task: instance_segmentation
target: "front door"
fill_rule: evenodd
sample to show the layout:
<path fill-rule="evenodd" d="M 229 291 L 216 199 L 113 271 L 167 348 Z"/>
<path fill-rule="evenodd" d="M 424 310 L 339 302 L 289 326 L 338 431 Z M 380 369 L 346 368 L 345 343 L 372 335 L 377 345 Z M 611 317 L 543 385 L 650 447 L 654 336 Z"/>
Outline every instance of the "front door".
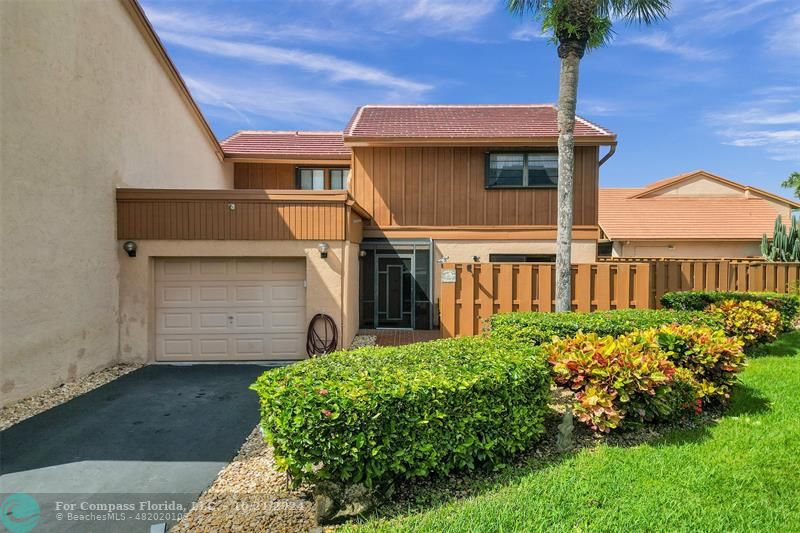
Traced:
<path fill-rule="evenodd" d="M 377 291 L 376 328 L 414 328 L 415 311 L 415 301 L 414 258 L 413 254 L 385 254 L 377 253 L 376 260 L 375 284 Z"/>

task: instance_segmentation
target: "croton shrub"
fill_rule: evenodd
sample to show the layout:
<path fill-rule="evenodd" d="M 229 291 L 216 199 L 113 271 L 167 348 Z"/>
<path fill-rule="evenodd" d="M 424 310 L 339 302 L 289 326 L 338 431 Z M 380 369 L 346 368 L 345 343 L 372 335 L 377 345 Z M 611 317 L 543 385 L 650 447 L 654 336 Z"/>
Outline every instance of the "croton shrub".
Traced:
<path fill-rule="evenodd" d="M 706 310 L 708 314 L 716 317 L 722 322 L 724 330 L 727 335 L 740 338 L 747 347 L 774 341 L 781 330 L 781 315 L 777 310 L 760 301 L 746 301 L 726 300 L 718 304 L 712 305 Z"/>
<path fill-rule="evenodd" d="M 460 338 L 396 347 L 371 347 L 335 353 L 264 373 L 252 387 L 260 396 L 262 430 L 268 443 L 273 446 L 277 465 L 288 473 L 294 483 L 327 481 L 345 485 L 359 484 L 374 487 L 397 480 L 472 468 L 481 463 L 490 465 L 526 448 L 543 434 L 551 381 L 549 368 L 540 348 L 484 338 Z"/>
<path fill-rule="evenodd" d="M 665 308 L 687 311 L 699 311 L 704 310 L 711 306 L 728 300 L 741 301 L 758 301 L 778 311 L 781 316 L 781 330 L 787 331 L 793 328 L 800 318 L 800 295 L 794 294 L 767 292 L 703 291 L 682 291 L 666 293 L 662 296 L 661 301 Z"/>
<path fill-rule="evenodd" d="M 599 335 L 595 333 L 579 333 L 575 336 L 556 340 L 545 347 L 556 383 L 567 387 L 575 393 L 573 411 L 578 419 L 599 431 L 607 432 L 620 426 L 676 416 L 679 411 L 692 408 L 695 402 L 695 386 L 690 372 L 679 372 L 658 345 L 655 338 L 655 329 L 616 337 Z"/>
<path fill-rule="evenodd" d="M 562 313 L 538 312 L 519 312 L 493 315 L 490 320 L 490 336 L 499 339 L 517 340 L 537 345 L 548 343 L 556 337 L 561 338 L 571 337 L 580 332 L 592 332 L 601 336 L 611 336 L 615 337 L 639 330 L 657 327 L 668 324 L 691 324 L 704 325 L 717 328 L 721 327 L 718 317 L 709 315 L 701 310 L 682 311 L 665 309 L 658 310 L 630 309 L 626 310 L 600 311 L 587 313 L 576 312 Z"/>
<path fill-rule="evenodd" d="M 655 338 L 660 348 L 674 365 L 690 372 L 695 385 L 696 397 L 704 406 L 728 399 L 732 388 L 737 381 L 737 373 L 742 370 L 745 362 L 744 343 L 739 338 L 726 336 L 725 332 L 704 327 L 697 327 L 686 325 L 668 325 L 655 330 Z"/>

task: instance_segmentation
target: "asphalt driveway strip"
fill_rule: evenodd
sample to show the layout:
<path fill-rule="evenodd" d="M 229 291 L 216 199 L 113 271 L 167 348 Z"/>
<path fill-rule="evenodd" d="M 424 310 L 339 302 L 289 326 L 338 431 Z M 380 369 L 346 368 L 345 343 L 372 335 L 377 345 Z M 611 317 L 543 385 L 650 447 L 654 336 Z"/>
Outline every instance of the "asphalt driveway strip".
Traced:
<path fill-rule="evenodd" d="M 0 499 L 4 500 L 4 522 L 14 519 L 5 501 L 21 501 L 17 509 L 27 506 L 27 514 L 40 510 L 39 522 L 32 531 L 130 531 L 149 532 L 152 524 L 177 522 L 181 515 L 214 480 L 219 472 L 234 456 L 258 421 L 258 398 L 248 386 L 269 367 L 247 364 L 205 364 L 201 365 L 150 365 L 0 432 Z M 10 493 L 24 493 L 10 500 Z"/>

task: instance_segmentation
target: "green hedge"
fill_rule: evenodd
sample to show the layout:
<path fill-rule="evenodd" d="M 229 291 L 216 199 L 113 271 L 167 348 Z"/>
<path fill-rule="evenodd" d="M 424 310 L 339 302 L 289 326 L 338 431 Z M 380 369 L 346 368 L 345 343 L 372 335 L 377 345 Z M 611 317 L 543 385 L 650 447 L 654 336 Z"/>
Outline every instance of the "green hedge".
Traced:
<path fill-rule="evenodd" d="M 344 484 L 363 483 L 369 487 L 400 479 L 473 468 L 479 463 L 494 463 L 526 448 L 543 433 L 551 380 L 548 366 L 540 349 L 516 343 L 480 338 L 459 338 L 395 347 L 371 347 L 328 355 L 264 373 L 252 386 L 261 399 L 261 423 L 267 442 L 274 446 L 277 465 L 289 472 L 294 483 L 328 481 Z"/>
<path fill-rule="evenodd" d="M 555 337 L 563 338 L 575 336 L 578 332 L 596 333 L 600 336 L 620 336 L 637 330 L 654 328 L 669 324 L 692 324 L 705 325 L 721 330 L 721 325 L 719 320 L 705 313 L 697 311 L 651 310 L 642 310 L 632 309 L 585 313 L 547 313 L 537 312 L 498 314 L 490 318 L 490 334 L 492 338 L 522 341 L 538 345 L 549 342 Z"/>
<path fill-rule="evenodd" d="M 662 305 L 670 309 L 679 310 L 692 310 L 699 311 L 704 310 L 711 305 L 715 305 L 727 300 L 744 301 L 760 301 L 779 311 L 781 315 L 782 327 L 784 331 L 792 330 L 800 315 L 800 295 L 764 292 L 697 291 L 684 291 L 682 292 L 672 292 L 664 294 L 661 299 Z"/>

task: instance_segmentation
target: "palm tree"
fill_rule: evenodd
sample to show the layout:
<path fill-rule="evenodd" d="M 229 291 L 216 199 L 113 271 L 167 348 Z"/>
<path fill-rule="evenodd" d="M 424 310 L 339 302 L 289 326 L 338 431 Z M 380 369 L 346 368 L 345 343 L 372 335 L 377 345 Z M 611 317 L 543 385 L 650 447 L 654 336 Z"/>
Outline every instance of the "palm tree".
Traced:
<path fill-rule="evenodd" d="M 542 31 L 552 34 L 552 42 L 558 43 L 558 54 L 561 61 L 557 119 L 559 135 L 558 142 L 558 216 L 556 270 L 556 311 L 569 311 L 571 307 L 571 251 L 573 216 L 574 133 L 579 67 L 580 61 L 587 49 L 597 48 L 609 42 L 613 34 L 612 21 L 620 20 L 648 25 L 666 17 L 671 5 L 670 0 L 506 0 L 507 9 L 512 13 L 522 16 L 529 13 L 542 20 Z"/>

